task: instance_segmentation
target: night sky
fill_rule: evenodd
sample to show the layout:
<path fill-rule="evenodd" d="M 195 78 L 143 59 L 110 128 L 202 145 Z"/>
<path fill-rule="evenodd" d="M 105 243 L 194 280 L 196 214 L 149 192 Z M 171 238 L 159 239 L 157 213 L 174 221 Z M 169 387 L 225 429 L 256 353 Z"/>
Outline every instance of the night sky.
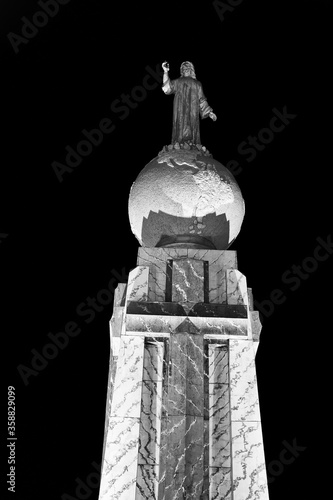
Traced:
<path fill-rule="evenodd" d="M 89 297 L 95 298 L 115 274 L 122 282 L 136 263 L 138 243 L 130 229 L 127 207 L 130 187 L 142 168 L 172 139 L 172 98 L 161 91 L 161 62 L 169 61 L 171 78 L 178 78 L 181 61 L 192 61 L 208 101 L 219 119 L 201 121 L 201 141 L 219 162 L 233 167 L 247 207 L 242 230 L 230 249 L 237 250 L 239 269 L 246 277 L 262 316 L 263 328 L 257 358 L 257 373 L 270 499 L 319 498 L 318 487 L 322 460 L 317 449 L 321 425 L 318 412 L 325 375 L 326 342 L 329 336 L 331 297 L 328 287 L 333 259 L 333 233 L 331 220 L 330 151 L 332 112 L 329 108 L 331 57 L 329 49 L 332 13 L 329 2 L 230 0 L 228 10 L 211 1 L 127 2 L 62 0 L 42 8 L 43 1 L 6 0 L 0 5 L 2 86 L 1 120 L 0 231 L 1 318 L 8 320 L 2 329 L 5 400 L 8 385 L 16 388 L 16 499 L 53 500 L 76 498 L 77 477 L 85 483 L 101 462 L 109 355 L 109 322 L 112 312 L 112 302 L 90 315 L 81 315 Z M 35 352 L 41 353 L 52 337 L 66 329 L 74 332 L 67 345 L 36 372 L 22 377 L 17 366 L 30 367 Z M 281 465 L 280 457 L 287 444 L 302 447 L 292 464 Z M 93 133 L 95 145 L 78 146 L 92 130 L 102 127 L 103 132 Z M 85 497 L 97 500 L 99 490 L 95 485 Z M 272 122 L 282 130 L 266 132 Z M 9 465 L 5 463 L 1 475 L 7 474 Z M 271 119 L 282 114 L 285 122 Z"/>

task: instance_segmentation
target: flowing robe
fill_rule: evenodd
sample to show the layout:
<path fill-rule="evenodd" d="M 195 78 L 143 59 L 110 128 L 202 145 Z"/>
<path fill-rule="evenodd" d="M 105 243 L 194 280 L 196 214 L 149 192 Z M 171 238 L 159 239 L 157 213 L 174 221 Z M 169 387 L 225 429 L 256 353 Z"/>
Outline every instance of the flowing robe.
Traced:
<path fill-rule="evenodd" d="M 183 143 L 188 141 L 197 144 L 201 144 L 200 139 L 199 116 L 203 119 L 207 117 L 212 110 L 207 101 L 204 95 L 201 83 L 196 79 L 189 77 L 181 77 L 175 80 L 169 80 L 161 87 L 166 94 L 175 94 L 173 106 L 173 121 L 172 144 L 177 143 Z"/>

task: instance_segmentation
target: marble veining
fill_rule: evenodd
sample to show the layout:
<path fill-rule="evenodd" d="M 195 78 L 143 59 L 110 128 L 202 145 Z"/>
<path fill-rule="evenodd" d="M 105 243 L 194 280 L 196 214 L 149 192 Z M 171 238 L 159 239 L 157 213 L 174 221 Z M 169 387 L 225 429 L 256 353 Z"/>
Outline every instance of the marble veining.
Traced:
<path fill-rule="evenodd" d="M 140 419 L 131 417 L 124 418 L 118 417 L 110 417 L 102 469 L 99 500 L 124 500 L 135 499 L 136 481 L 137 467 Z"/>
<path fill-rule="evenodd" d="M 151 316 L 127 315 L 126 322 L 126 335 L 131 335 L 131 332 L 141 332 L 147 336 L 152 335 L 155 333 L 170 333 L 179 326 L 184 319 L 184 317 L 170 316 L 163 316 L 161 317 L 149 315 Z"/>
<path fill-rule="evenodd" d="M 230 374 L 230 400 L 232 420 L 260 421 L 259 403 L 255 367 L 255 362 L 253 346 L 253 342 L 249 340 L 229 340 L 230 350 L 230 362 L 229 366 Z"/>
<path fill-rule="evenodd" d="M 117 370 L 115 378 L 113 395 L 111 409 L 111 415 L 119 417 L 140 417 L 141 398 L 142 386 L 143 359 L 144 341 L 144 337 L 136 336 L 121 337 L 121 344 L 117 364 Z"/>
<path fill-rule="evenodd" d="M 173 261 L 172 280 L 172 300 L 175 302 L 191 302 L 195 303 L 204 301 L 204 261 L 197 261 L 193 259 L 179 259 Z"/>
<path fill-rule="evenodd" d="M 217 341 L 213 342 L 208 342 L 208 380 L 210 384 L 214 384 L 218 383 L 223 384 L 229 384 L 229 360 L 228 345 L 227 343 L 221 344 Z"/>
<path fill-rule="evenodd" d="M 159 466 L 145 465 L 140 464 L 138 467 L 136 487 L 136 493 L 135 500 L 158 500 L 159 476 Z"/>
<path fill-rule="evenodd" d="M 138 266 L 129 272 L 129 276 L 128 287 L 127 285 L 126 301 L 144 301 L 148 299 L 148 288 L 149 266 Z"/>
<path fill-rule="evenodd" d="M 184 248 L 140 248 L 138 253 L 137 266 L 150 266 L 149 281 L 149 300 L 154 301 L 165 301 L 166 269 L 167 259 L 175 260 L 180 259 L 192 259 L 198 262 L 208 261 L 209 265 L 209 282 L 210 286 L 209 293 L 209 302 L 226 303 L 226 280 L 225 273 L 227 269 L 237 269 L 237 257 L 235 251 L 227 250 L 223 251 L 219 250 L 188 249 Z"/>
<path fill-rule="evenodd" d="M 233 500 L 268 500 L 268 493 L 264 454 L 262 438 L 261 426 L 260 422 L 232 422 L 231 426 L 233 458 Z"/>
<path fill-rule="evenodd" d="M 162 381 L 157 382 L 143 381 L 141 417 L 140 440 L 139 439 L 138 462 L 140 464 L 147 464 L 154 465 L 159 464 L 160 442 L 161 421 L 162 413 Z"/>
<path fill-rule="evenodd" d="M 230 412 L 229 389 L 229 353 L 227 344 L 221 344 L 212 341 L 208 343 L 208 406 L 209 436 L 209 467 L 230 467 Z"/>
<path fill-rule="evenodd" d="M 139 445 L 139 456 L 138 460 L 140 465 L 150 465 L 159 466 L 160 454 L 161 428 L 161 422 L 163 406 L 163 375 L 165 363 L 164 357 L 165 353 L 165 342 L 154 339 L 146 339 L 145 343 L 143 369 L 143 381 L 141 411 L 141 421 Z M 158 467 L 153 470 L 158 473 L 159 469 Z"/>
<path fill-rule="evenodd" d="M 144 352 L 143 375 L 143 380 L 148 381 L 162 381 L 164 377 L 163 373 L 165 365 L 165 361 L 164 357 L 165 347 L 164 341 L 162 340 L 151 338 L 146 338 L 145 343 Z"/>
<path fill-rule="evenodd" d="M 166 263 L 163 262 L 163 268 L 153 267 L 150 269 L 149 278 L 148 296 L 148 300 L 153 302 L 156 301 L 161 301 L 161 302 L 165 301 L 166 289 Z"/>
<path fill-rule="evenodd" d="M 200 498 L 200 494 L 203 486 L 203 477 L 204 469 L 203 464 L 204 458 L 203 435 L 203 417 L 183 416 L 173 416 L 167 418 L 165 424 L 165 429 L 162 435 L 163 446 L 161 451 L 162 465 L 164 472 L 162 488 L 164 490 L 165 498 L 181 498 L 180 493 L 184 494 L 185 498 Z"/>
<path fill-rule="evenodd" d="M 216 303 L 227 304 L 226 278 L 226 270 L 215 264 L 209 264 L 209 299 L 210 303 Z"/>
<path fill-rule="evenodd" d="M 232 492 L 231 467 L 209 467 L 209 500 L 233 500 Z"/>
<path fill-rule="evenodd" d="M 239 304 L 248 305 L 248 298 L 246 277 L 236 269 L 227 269 L 226 271 L 227 285 L 226 283 L 227 289 L 227 304 Z"/>
<path fill-rule="evenodd" d="M 200 331 L 206 335 L 223 336 L 227 338 L 231 336 L 241 336 L 245 338 L 247 337 L 248 327 L 246 319 L 238 318 L 233 319 L 227 318 L 191 318 L 193 322 L 200 330 Z"/>

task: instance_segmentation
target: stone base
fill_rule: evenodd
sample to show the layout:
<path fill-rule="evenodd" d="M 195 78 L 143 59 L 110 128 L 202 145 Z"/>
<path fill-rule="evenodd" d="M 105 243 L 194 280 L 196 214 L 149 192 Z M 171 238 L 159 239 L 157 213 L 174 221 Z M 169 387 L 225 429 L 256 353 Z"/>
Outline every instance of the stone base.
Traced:
<path fill-rule="evenodd" d="M 167 152 L 174 151 L 178 151 L 183 149 L 188 151 L 192 150 L 197 152 L 204 156 L 206 156 L 211 157 L 212 155 L 207 149 L 206 147 L 200 144 L 195 144 L 189 141 L 184 141 L 186 142 L 179 143 L 177 142 L 173 144 L 165 145 L 161 151 L 159 152 L 158 156 L 160 156 Z"/>

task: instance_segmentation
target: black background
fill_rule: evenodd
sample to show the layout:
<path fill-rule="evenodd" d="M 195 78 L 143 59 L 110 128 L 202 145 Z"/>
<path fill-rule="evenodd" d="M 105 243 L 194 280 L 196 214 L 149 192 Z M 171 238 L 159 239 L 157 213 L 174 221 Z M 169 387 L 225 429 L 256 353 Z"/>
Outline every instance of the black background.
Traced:
<path fill-rule="evenodd" d="M 317 410 L 321 397 L 317 391 L 324 378 L 324 341 L 328 337 L 330 302 L 327 285 L 332 267 L 332 256 L 293 290 L 280 279 L 283 273 L 312 255 L 319 236 L 325 240 L 331 233 L 329 151 L 331 112 L 329 108 L 329 36 L 331 17 L 328 1 L 294 2 L 244 0 L 221 20 L 211 1 L 149 2 L 70 1 L 15 54 L 6 34 L 21 34 L 23 15 L 30 19 L 40 8 L 36 1 L 1 2 L 2 118 L 0 229 L 0 261 L 3 317 L 8 318 L 8 327 L 2 330 L 3 347 L 2 356 L 6 369 L 5 384 L 15 386 L 17 395 L 16 498 L 58 500 L 65 493 L 75 497 L 76 478 L 85 479 L 94 469 L 91 462 L 101 462 L 109 352 L 108 322 L 112 312 L 111 303 L 88 324 L 75 312 L 78 305 L 107 286 L 114 270 L 125 273 L 135 266 L 138 244 L 130 229 L 127 212 L 129 188 L 140 171 L 171 139 L 172 97 L 165 96 L 159 85 L 123 119 L 109 108 L 112 102 L 141 84 L 149 66 L 154 69 L 166 59 L 170 64 L 170 78 L 178 78 L 181 61 L 192 60 L 209 102 L 218 117 L 217 123 L 206 119 L 201 125 L 201 142 L 224 164 L 235 158 L 243 169 L 237 178 L 246 203 L 246 214 L 240 234 L 230 249 L 237 250 L 240 271 L 244 273 L 258 303 L 268 299 L 272 290 L 280 288 L 287 299 L 265 318 L 257 358 L 257 371 L 267 468 L 272 471 L 286 440 L 307 448 L 269 484 L 270 500 L 317 497 L 321 465 L 316 444 L 319 422 Z M 82 129 L 94 129 L 105 116 L 112 119 L 116 127 L 71 173 L 66 173 L 60 184 L 52 167 L 52 161 L 64 162 L 67 144 L 74 148 L 82 138 Z M 63 351 L 25 385 L 16 367 L 20 364 L 30 366 L 32 348 L 40 352 L 49 341 L 46 334 L 61 332 L 68 321 L 76 321 L 82 330 Z M 269 125 L 273 108 L 282 109 L 297 115 L 251 163 L 236 151 L 240 143 Z M 98 499 L 97 488 L 87 498 Z"/>

